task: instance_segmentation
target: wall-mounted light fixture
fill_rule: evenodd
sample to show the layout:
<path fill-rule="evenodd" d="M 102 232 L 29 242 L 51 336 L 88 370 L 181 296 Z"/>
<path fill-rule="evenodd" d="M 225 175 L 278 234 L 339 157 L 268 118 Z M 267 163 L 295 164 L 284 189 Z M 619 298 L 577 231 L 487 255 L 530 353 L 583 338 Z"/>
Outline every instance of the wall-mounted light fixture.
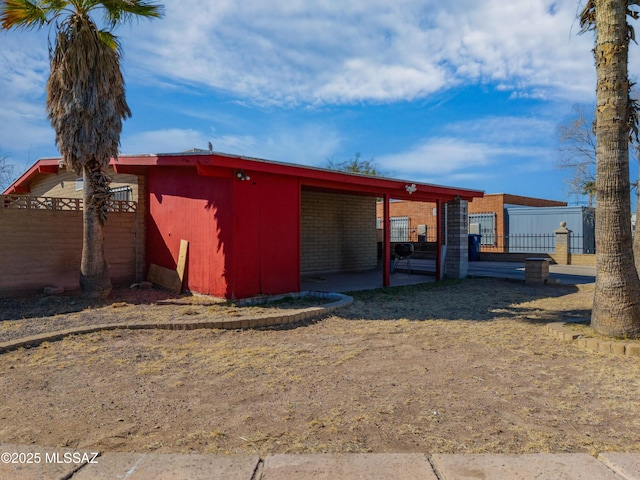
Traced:
<path fill-rule="evenodd" d="M 250 176 L 247 174 L 242 170 L 238 170 L 236 173 L 236 177 L 241 181 L 246 181 L 250 180 Z"/>

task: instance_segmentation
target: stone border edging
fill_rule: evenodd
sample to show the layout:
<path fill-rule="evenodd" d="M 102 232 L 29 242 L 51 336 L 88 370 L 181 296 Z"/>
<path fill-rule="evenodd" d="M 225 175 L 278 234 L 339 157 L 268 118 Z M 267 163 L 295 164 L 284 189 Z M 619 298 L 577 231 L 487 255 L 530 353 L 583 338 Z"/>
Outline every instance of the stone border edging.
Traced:
<path fill-rule="evenodd" d="M 303 298 L 307 296 L 315 296 L 334 301 L 320 306 L 298 309 L 293 313 L 241 319 L 237 320 L 206 320 L 155 322 L 123 323 L 83 326 L 29 336 L 0 343 L 0 354 L 19 349 L 39 346 L 45 342 L 59 341 L 68 336 L 120 329 L 125 330 L 158 329 L 171 330 L 218 329 L 247 329 L 292 324 L 322 316 L 353 303 L 353 298 L 344 294 L 306 291 L 295 294 L 288 294 L 270 298 L 266 301 L 265 297 L 257 297 L 245 300 L 247 305 L 256 305 L 285 298 Z"/>
<path fill-rule="evenodd" d="M 546 325 L 546 330 L 556 337 L 566 341 L 573 342 L 580 347 L 593 351 L 604 353 L 611 353 L 633 357 L 640 357 L 640 343 L 625 342 L 624 340 L 609 340 L 594 338 L 586 338 L 576 331 L 568 328 L 568 322 L 554 322 Z"/>

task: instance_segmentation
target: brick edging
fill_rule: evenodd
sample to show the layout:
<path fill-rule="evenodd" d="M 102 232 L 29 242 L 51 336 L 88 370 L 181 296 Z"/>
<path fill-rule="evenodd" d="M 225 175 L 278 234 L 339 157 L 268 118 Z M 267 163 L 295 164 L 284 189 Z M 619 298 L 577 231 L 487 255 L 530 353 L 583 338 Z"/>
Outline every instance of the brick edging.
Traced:
<path fill-rule="evenodd" d="M 586 338 L 576 331 L 569 328 L 567 322 L 556 322 L 545 325 L 546 330 L 556 337 L 566 341 L 573 342 L 578 346 L 590 350 L 605 353 L 611 353 L 633 357 L 640 357 L 640 343 L 632 342 L 626 342 L 623 340 L 610 339 Z"/>
<path fill-rule="evenodd" d="M 297 309 L 292 313 L 241 319 L 225 320 L 192 320 L 179 322 L 173 321 L 161 322 L 116 323 L 97 325 L 83 326 L 16 339 L 6 342 L 0 343 L 0 354 L 19 349 L 39 346 L 45 342 L 59 341 L 68 336 L 120 329 L 125 330 L 153 329 L 176 330 L 215 329 L 247 329 L 292 324 L 322 316 L 353 303 L 353 298 L 344 294 L 317 292 L 319 296 L 334 301 L 320 306 Z M 304 292 L 303 296 L 314 295 L 316 292 Z"/>

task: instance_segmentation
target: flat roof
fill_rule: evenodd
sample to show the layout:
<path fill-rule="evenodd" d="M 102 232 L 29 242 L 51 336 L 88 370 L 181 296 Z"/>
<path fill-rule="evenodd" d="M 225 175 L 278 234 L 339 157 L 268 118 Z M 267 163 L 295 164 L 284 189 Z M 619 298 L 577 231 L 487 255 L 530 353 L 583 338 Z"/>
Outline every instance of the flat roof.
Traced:
<path fill-rule="evenodd" d="M 378 196 L 388 195 L 390 198 L 417 201 L 452 200 L 457 197 L 469 201 L 475 198 L 484 196 L 484 191 L 424 183 L 408 180 L 339 171 L 318 167 L 274 161 L 223 153 L 222 152 L 193 152 L 171 153 L 122 155 L 110 162 L 117 173 L 130 173 L 142 175 L 150 168 L 161 167 L 171 167 L 194 168 L 198 175 L 207 176 L 230 176 L 234 170 L 242 170 L 248 173 L 259 172 L 298 177 L 304 188 Z M 39 160 L 5 190 L 4 194 L 29 193 L 29 185 L 38 174 L 54 174 L 64 167 L 61 158 L 44 158 Z"/>

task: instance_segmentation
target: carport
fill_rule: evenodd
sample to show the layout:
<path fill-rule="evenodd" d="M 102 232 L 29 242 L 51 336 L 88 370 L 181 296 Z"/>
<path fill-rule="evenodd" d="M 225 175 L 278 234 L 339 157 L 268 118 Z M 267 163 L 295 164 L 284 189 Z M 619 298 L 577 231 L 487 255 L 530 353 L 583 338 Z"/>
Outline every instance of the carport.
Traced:
<path fill-rule="evenodd" d="M 403 200 L 436 204 L 437 233 L 436 251 L 441 253 L 436 256 L 436 279 L 442 278 L 446 263 L 447 276 L 458 278 L 466 277 L 468 238 L 468 215 L 467 202 L 476 197 L 481 197 L 483 192 L 429 184 L 424 184 L 397 179 L 362 175 L 317 169 L 313 169 L 316 173 L 313 178 L 309 176 L 301 178 L 302 191 L 325 192 L 325 201 L 319 200 L 315 206 L 307 207 L 306 203 L 302 201 L 302 228 L 303 256 L 305 251 L 304 245 L 308 227 L 305 222 L 307 208 L 319 209 L 324 212 L 331 211 L 333 203 L 328 195 L 342 195 L 345 200 L 342 204 L 344 218 L 333 223 L 333 231 L 364 223 L 373 230 L 375 221 L 375 200 L 381 198 L 384 206 L 382 224 L 383 237 L 382 242 L 382 259 L 390 259 L 392 250 L 389 205 L 391 200 Z M 382 287 L 391 285 L 390 261 L 382 261 Z M 357 201 L 358 196 L 362 197 L 359 208 L 360 219 L 357 212 L 349 214 L 347 205 Z M 336 269 L 329 268 L 309 273 L 337 273 Z M 366 264 L 360 265 L 352 265 L 351 271 L 366 270 Z M 353 244 L 359 240 L 352 235 L 350 251 L 354 249 Z M 324 231 L 329 228 L 326 221 L 322 223 Z M 320 244 L 326 241 L 324 237 L 315 243 Z M 326 232 L 325 236 L 332 236 L 331 232 Z M 370 269 L 376 265 L 369 265 Z"/>
<path fill-rule="evenodd" d="M 188 153 L 121 156 L 113 164 L 117 173 L 133 173 L 144 177 L 146 217 L 146 262 L 170 268 L 176 268 L 181 238 L 190 242 L 185 275 L 185 287 L 192 291 L 230 298 L 243 298 L 257 295 L 286 293 L 300 290 L 302 271 L 337 271 L 364 270 L 369 259 L 358 259 L 350 263 L 362 246 L 353 244 L 364 240 L 364 249 L 377 248 L 377 240 L 368 233 L 360 239 L 358 232 L 375 232 L 375 202 L 378 197 L 384 201 L 383 238 L 383 259 L 389 259 L 391 254 L 389 204 L 391 198 L 435 203 L 438 213 L 438 253 L 446 246 L 446 276 L 466 276 L 467 248 L 467 201 L 483 196 L 483 192 L 396 179 L 341 172 L 319 168 L 211 152 L 186 152 Z M 391 285 L 389 261 L 383 261 L 382 286 Z M 443 256 L 438 254 L 436 264 L 437 278 L 441 278 Z M 315 263 L 311 255 L 322 256 L 327 249 L 329 255 Z"/>

